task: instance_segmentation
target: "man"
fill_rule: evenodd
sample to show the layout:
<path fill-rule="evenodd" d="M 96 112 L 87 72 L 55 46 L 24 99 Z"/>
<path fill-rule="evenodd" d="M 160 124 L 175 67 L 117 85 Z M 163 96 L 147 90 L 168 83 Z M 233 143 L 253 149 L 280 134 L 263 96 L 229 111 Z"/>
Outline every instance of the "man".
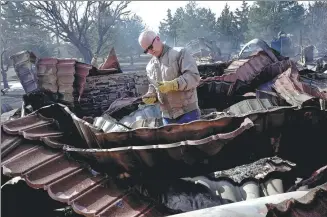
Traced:
<path fill-rule="evenodd" d="M 198 101 L 196 89 L 200 81 L 200 77 L 197 66 L 195 61 L 189 52 L 182 48 L 172 48 L 167 45 L 162 43 L 158 35 L 152 31 L 143 31 L 139 37 L 139 44 L 144 49 L 144 53 L 148 53 L 153 56 L 146 68 L 148 79 L 150 84 L 148 92 L 142 97 L 144 103 L 151 104 L 159 102 L 162 113 L 164 125 L 175 123 L 181 124 L 190 122 L 199 119 L 200 115 L 200 111 L 198 105 Z"/>

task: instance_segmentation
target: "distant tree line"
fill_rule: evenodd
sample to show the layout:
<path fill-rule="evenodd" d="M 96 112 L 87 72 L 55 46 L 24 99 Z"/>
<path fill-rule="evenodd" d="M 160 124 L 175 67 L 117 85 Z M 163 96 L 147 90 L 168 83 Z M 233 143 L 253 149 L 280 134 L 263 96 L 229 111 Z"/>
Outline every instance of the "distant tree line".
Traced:
<path fill-rule="evenodd" d="M 132 58 L 143 53 L 137 41 L 139 33 L 146 27 L 141 18 L 128 10 L 129 1 L 25 1 L 21 2 L 1 1 L 0 20 L 1 29 L 0 52 L 4 54 L 3 61 L 9 61 L 8 56 L 22 50 L 30 50 L 40 57 L 70 57 L 83 58 L 85 62 L 90 63 L 93 56 L 105 57 L 113 45 L 118 55 Z M 166 18 L 160 23 L 159 34 L 169 45 L 184 46 L 190 41 L 200 37 L 216 41 L 223 51 L 229 51 L 238 50 L 241 45 L 254 38 L 259 38 L 270 41 L 281 30 L 293 35 L 293 41 L 299 44 L 301 39 L 303 45 L 314 44 L 322 53 L 327 51 L 327 1 L 316 1 L 305 7 L 296 1 L 256 1 L 250 7 L 246 1 L 236 11 L 231 11 L 227 3 L 218 18 L 210 9 L 200 7 L 193 1 L 189 1 L 184 8 L 180 7 L 173 13 L 169 8 Z"/>
<path fill-rule="evenodd" d="M 243 44 L 254 38 L 260 38 L 269 42 L 281 31 L 285 32 L 292 35 L 292 40 L 297 44 L 307 45 L 311 44 L 316 46 L 321 52 L 327 52 L 327 18 L 327 1 L 318 1 L 312 2 L 306 7 L 296 1 L 256 1 L 250 6 L 247 2 L 243 1 L 241 7 L 231 12 L 227 2 L 221 14 L 217 18 L 211 9 L 203 8 L 199 7 L 194 1 L 190 1 L 184 8 L 180 7 L 174 13 L 168 8 L 166 18 L 160 23 L 159 32 L 162 38 L 169 44 L 177 46 L 185 46 L 186 43 L 199 37 L 203 37 L 209 40 L 215 40 L 223 49 L 231 51 L 239 49 L 241 44 Z"/>
<path fill-rule="evenodd" d="M 132 14 L 127 8 L 130 1 L 36 1 L 25 2 L 7 2 L 2 5 L 1 14 L 1 35 L 0 50 L 7 50 L 6 54 L 9 55 L 22 50 L 30 50 L 40 57 L 70 57 L 83 58 L 85 62 L 90 63 L 94 55 L 105 57 L 109 52 L 113 45 L 117 53 L 127 57 L 141 54 L 141 49 L 138 45 L 138 36 L 145 26 L 141 18 L 135 14 Z"/>

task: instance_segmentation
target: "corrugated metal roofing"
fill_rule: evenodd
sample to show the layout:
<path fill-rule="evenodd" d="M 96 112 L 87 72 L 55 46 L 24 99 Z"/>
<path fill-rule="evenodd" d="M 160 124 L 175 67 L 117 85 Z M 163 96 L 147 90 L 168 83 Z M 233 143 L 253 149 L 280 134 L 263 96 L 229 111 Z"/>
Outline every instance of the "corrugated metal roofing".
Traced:
<path fill-rule="evenodd" d="M 237 168 L 219 173 L 217 180 L 210 180 L 205 177 L 190 179 L 213 191 L 203 195 L 202 191 L 183 194 L 183 191 L 155 192 L 142 197 L 143 191 L 135 187 L 129 188 L 122 187 L 115 179 L 97 173 L 83 163 L 67 157 L 77 153 L 95 160 L 107 172 L 126 172 L 132 174 L 147 173 L 152 174 L 159 173 L 171 175 L 175 178 L 191 171 L 205 171 L 209 169 L 225 169 L 272 154 L 272 150 L 277 151 L 284 125 L 292 126 L 296 119 L 305 119 L 308 127 L 313 126 L 320 121 L 324 124 L 325 118 L 316 119 L 323 116 L 323 111 L 318 111 L 317 98 L 324 98 L 324 87 L 320 84 L 308 85 L 306 80 L 300 82 L 298 73 L 293 64 L 286 61 L 280 64 L 271 64 L 271 59 L 259 52 L 257 56 L 245 60 L 232 63 L 219 80 L 230 81 L 223 91 L 227 93 L 261 79 L 265 76 L 262 72 L 266 70 L 268 77 L 275 73 L 280 74 L 272 83 L 273 89 L 292 106 L 278 106 L 267 98 L 246 100 L 233 105 L 221 113 L 211 114 L 216 119 L 199 120 L 187 124 L 159 127 L 154 107 L 144 107 L 119 121 L 129 125 L 124 127 L 108 116 L 91 124 L 79 118 L 65 106 L 57 104 L 45 107 L 25 117 L 3 124 L 2 141 L 3 172 L 9 176 L 23 176 L 30 187 L 46 189 L 52 198 L 70 204 L 76 212 L 88 216 L 124 215 L 129 216 L 151 216 L 158 208 L 147 199 L 152 198 L 170 208 L 184 211 L 237 201 L 283 192 L 283 185 L 280 179 L 273 176 L 272 179 L 255 182 L 260 178 L 277 171 L 289 172 L 293 166 L 288 162 L 267 164 L 254 180 L 240 179 L 235 176 Z M 130 75 L 114 75 L 110 76 L 90 76 L 80 104 L 90 109 L 89 105 L 94 105 L 94 101 L 102 103 L 91 108 L 101 111 L 117 97 L 117 92 L 109 94 L 102 92 L 109 84 L 121 89 L 124 93 L 132 92 L 131 96 L 137 96 L 147 86 L 143 75 L 132 80 Z M 129 129 L 138 119 L 144 127 L 144 119 L 151 115 L 151 124 L 156 127 L 146 127 L 139 129 Z M 282 144 L 287 156 L 287 148 L 294 149 L 294 144 Z M 300 150 L 295 159 L 303 158 L 303 148 L 298 146 Z M 246 147 L 236 146 L 241 140 L 245 141 Z M 270 141 L 258 146 L 265 136 Z M 241 157 L 227 163 L 226 158 Z M 183 198 L 190 203 L 175 203 Z M 208 162 L 217 164 L 213 167 L 207 167 Z M 85 83 L 86 73 L 80 82 Z M 316 108 L 304 108 L 307 104 Z M 87 99 L 95 94 L 98 98 Z M 127 85 L 129 78 L 133 86 Z M 242 154 L 235 153 L 236 147 Z M 235 81 L 242 81 L 238 87 Z M 247 149 L 255 149 L 260 149 L 252 152 Z M 118 126 L 122 128 L 113 133 Z M 213 198 L 212 192 L 218 192 Z M 318 165 L 320 161 L 312 160 Z M 203 204 L 201 198 L 208 202 Z M 314 153 L 308 151 L 310 157 Z M 245 168 L 252 168 L 247 164 Z M 287 66 L 289 70 L 283 70 Z M 228 74 L 228 70 L 234 71 Z M 145 112 L 149 108 L 150 113 Z M 60 151 L 66 150 L 66 154 Z"/>
<path fill-rule="evenodd" d="M 46 190 L 51 198 L 71 205 L 74 211 L 85 216 L 120 216 L 138 216 L 142 215 L 147 216 L 161 216 L 165 213 L 160 213 L 153 204 L 132 189 L 125 189 L 118 186 L 114 179 L 94 173 L 84 166 L 68 158 L 60 151 L 46 147 L 34 141 L 20 139 L 20 137 L 14 136 L 10 137 L 5 132 L 1 133 L 3 143 L 2 148 L 2 160 L 1 164 L 4 174 L 12 177 L 19 176 L 23 177 L 29 186 L 36 189 L 40 188 Z M 4 153 L 3 148 L 15 146 L 17 147 L 9 153 Z M 22 129 L 21 133 L 25 135 Z M 50 136 L 45 133 L 44 136 Z"/>

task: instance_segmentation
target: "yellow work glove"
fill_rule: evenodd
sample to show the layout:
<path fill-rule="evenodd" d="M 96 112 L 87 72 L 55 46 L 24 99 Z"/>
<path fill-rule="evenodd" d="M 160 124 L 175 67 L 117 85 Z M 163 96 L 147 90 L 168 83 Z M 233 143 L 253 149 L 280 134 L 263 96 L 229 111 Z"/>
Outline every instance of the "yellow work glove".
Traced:
<path fill-rule="evenodd" d="M 153 104 L 157 101 L 156 97 L 143 97 L 142 100 L 145 104 Z"/>
<path fill-rule="evenodd" d="M 171 81 L 158 82 L 158 88 L 160 92 L 165 93 L 172 91 L 177 91 L 178 89 L 178 83 L 177 79 L 175 79 Z"/>

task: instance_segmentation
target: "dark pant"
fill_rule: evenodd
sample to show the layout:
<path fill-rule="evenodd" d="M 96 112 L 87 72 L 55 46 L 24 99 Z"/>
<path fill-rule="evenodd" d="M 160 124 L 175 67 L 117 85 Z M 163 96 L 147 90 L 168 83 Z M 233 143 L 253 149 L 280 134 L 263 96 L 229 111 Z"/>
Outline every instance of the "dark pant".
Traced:
<path fill-rule="evenodd" d="M 200 111 L 197 109 L 180 116 L 179 117 L 175 119 L 163 118 L 163 123 L 164 125 L 178 123 L 176 124 L 181 124 L 186 123 L 197 120 L 200 118 Z"/>

